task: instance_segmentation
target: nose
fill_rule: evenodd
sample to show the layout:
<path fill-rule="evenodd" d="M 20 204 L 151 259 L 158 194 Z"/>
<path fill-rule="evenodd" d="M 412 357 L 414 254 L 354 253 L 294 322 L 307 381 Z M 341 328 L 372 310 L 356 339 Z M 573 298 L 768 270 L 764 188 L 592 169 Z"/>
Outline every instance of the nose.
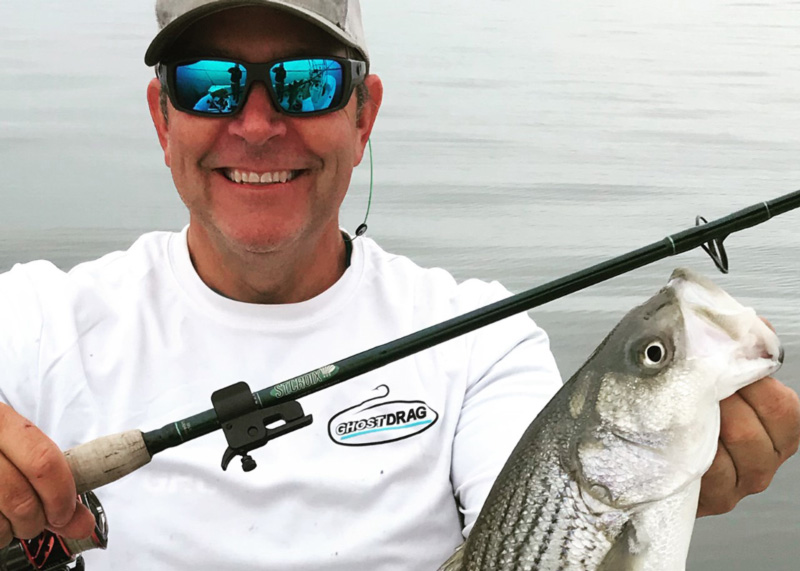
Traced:
<path fill-rule="evenodd" d="M 264 144 L 274 137 L 284 135 L 286 131 L 286 117 L 275 110 L 265 86 L 260 83 L 254 83 L 246 97 L 243 107 L 230 123 L 230 133 L 243 139 L 249 144 L 258 145 Z"/>

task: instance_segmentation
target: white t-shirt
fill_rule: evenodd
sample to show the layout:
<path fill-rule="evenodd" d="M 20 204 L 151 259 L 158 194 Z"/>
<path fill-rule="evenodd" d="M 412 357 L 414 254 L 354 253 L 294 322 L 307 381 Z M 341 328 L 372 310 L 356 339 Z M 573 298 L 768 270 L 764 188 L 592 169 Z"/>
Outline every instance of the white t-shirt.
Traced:
<path fill-rule="evenodd" d="M 252 454 L 259 468 L 246 474 L 236 458 L 224 473 L 219 466 L 227 444 L 221 430 L 156 455 L 148 466 L 95 492 L 109 515 L 109 549 L 86 553 L 88 570 L 245 570 L 423 571 L 436 569 L 469 532 L 495 477 L 525 427 L 560 386 L 560 378 L 544 332 L 523 313 L 300 399 L 304 412 L 315 417 L 312 425 L 277 439 Z M 254 392 L 510 295 L 500 284 L 469 280 L 459 285 L 442 269 L 421 269 L 405 257 L 388 254 L 367 237 L 354 240 L 351 265 L 333 287 L 307 302 L 284 305 L 260 305 L 237 302 L 214 293 L 200 280 L 190 261 L 185 232 L 144 234 L 127 252 L 116 252 L 65 273 L 46 261 L 18 265 L 0 277 L 0 398 L 31 420 L 65 449 L 104 435 L 136 428 L 148 431 L 210 409 L 213 391 L 243 380 Z"/>

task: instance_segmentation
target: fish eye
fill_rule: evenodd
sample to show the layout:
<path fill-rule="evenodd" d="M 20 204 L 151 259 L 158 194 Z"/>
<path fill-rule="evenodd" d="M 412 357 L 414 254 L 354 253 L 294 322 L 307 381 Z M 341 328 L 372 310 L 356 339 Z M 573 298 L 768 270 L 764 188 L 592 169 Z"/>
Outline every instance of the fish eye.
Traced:
<path fill-rule="evenodd" d="M 647 367 L 662 367 L 666 362 L 669 355 L 668 350 L 662 342 L 658 340 L 653 340 L 646 345 L 641 355 L 642 364 Z"/>

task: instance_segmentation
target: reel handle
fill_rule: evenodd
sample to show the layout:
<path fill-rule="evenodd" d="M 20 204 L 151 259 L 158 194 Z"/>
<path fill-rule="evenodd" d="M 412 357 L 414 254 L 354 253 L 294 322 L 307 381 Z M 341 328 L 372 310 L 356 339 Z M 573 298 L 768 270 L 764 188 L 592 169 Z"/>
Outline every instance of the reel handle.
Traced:
<path fill-rule="evenodd" d="M 99 487 L 117 480 L 127 475 L 150 462 L 152 458 L 145 445 L 143 434 L 140 430 L 131 430 L 125 432 L 104 436 L 69 449 L 64 454 L 70 466 L 79 494 Z"/>

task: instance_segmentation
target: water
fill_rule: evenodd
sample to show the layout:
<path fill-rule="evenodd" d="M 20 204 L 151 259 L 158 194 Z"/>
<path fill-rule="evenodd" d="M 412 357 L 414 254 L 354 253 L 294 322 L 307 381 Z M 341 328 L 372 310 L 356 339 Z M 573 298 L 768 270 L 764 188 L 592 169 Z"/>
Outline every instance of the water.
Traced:
<path fill-rule="evenodd" d="M 711 219 L 800 187 L 800 3 L 787 1 L 588 1 L 533 3 L 526 0 L 363 2 L 374 72 L 382 76 L 387 94 L 374 134 L 375 190 L 369 233 L 389 249 L 410 255 L 421 264 L 447 268 L 458 277 L 497 279 L 518 292 L 690 227 L 698 213 Z M 64 267 L 127 245 L 143 230 L 181 228 L 188 218 L 171 184 L 146 108 L 145 87 L 153 72 L 141 62 L 154 28 L 151 2 L 32 2 L 0 4 L 0 97 L 0 271 L 19 261 L 45 257 Z M 800 467 L 796 457 L 787 462 L 767 492 L 747 499 L 731 514 L 697 522 L 688 569 L 710 571 L 794 570 L 800 553 Z M 800 214 L 791 213 L 727 239 L 733 273 L 715 279 L 770 319 L 785 342 L 787 359 L 779 378 L 800 390 L 800 301 L 800 235 L 795 230 Z M 699 250 L 639 270 L 534 310 L 535 319 L 548 329 L 563 373 L 569 376 L 622 314 L 656 290 L 679 263 L 713 274 L 711 262 Z M 366 208 L 369 171 L 359 167 L 343 215 L 343 225 L 354 230 Z"/>

